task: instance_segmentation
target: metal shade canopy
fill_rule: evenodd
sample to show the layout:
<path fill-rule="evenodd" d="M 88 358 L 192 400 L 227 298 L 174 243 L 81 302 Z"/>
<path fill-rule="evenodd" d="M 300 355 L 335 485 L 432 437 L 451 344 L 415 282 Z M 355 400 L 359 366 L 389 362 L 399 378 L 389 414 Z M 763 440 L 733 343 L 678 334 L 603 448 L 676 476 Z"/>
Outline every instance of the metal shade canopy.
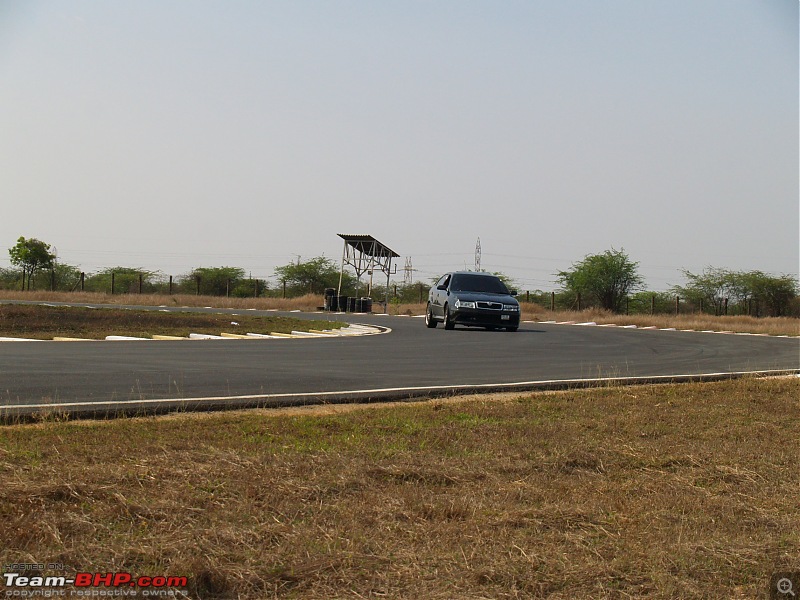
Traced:
<path fill-rule="evenodd" d="M 370 235 L 337 234 L 344 242 L 338 293 L 340 297 L 345 264 L 353 267 L 359 280 L 364 273 L 370 273 L 369 292 L 372 288 L 372 275 L 377 268 L 386 274 L 386 297 L 384 303 L 384 313 L 388 306 L 388 296 L 389 282 L 392 271 L 392 259 L 401 256 Z"/>

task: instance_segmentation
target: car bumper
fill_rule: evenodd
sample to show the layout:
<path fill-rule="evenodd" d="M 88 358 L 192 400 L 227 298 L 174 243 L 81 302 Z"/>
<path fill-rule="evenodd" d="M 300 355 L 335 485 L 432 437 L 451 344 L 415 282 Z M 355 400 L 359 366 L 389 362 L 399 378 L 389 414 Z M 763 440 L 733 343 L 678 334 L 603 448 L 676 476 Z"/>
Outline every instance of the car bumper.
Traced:
<path fill-rule="evenodd" d="M 520 315 L 517 311 L 513 313 L 504 311 L 461 308 L 451 314 L 453 321 L 457 324 L 487 327 L 518 327 L 520 322 Z"/>

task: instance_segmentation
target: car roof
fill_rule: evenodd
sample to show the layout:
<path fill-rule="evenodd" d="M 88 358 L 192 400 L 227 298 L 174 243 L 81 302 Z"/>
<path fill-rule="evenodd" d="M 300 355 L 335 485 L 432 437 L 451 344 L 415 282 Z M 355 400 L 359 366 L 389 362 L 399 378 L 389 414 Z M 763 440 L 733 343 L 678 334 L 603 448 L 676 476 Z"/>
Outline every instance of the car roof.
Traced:
<path fill-rule="evenodd" d="M 493 277 L 497 278 L 497 276 L 492 273 L 483 272 L 477 271 L 470 271 L 455 271 L 448 273 L 452 275 L 461 274 L 465 274 L 482 276 Z"/>

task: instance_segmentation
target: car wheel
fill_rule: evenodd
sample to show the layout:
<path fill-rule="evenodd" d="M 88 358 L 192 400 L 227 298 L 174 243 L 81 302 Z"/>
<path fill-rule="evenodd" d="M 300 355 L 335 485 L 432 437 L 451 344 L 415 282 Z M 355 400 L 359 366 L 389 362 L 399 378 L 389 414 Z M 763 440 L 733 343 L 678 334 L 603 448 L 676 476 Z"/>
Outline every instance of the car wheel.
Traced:
<path fill-rule="evenodd" d="M 518 327 L 508 327 L 507 326 L 506 331 L 511 332 L 516 332 L 518 329 Z"/>
<path fill-rule="evenodd" d="M 425 319 L 425 323 L 428 328 L 434 328 L 437 326 L 437 322 L 433 316 L 432 311 L 431 305 L 429 302 L 426 308 Z"/>
<path fill-rule="evenodd" d="M 444 327 L 446 330 L 450 330 L 454 329 L 455 323 L 452 318 L 449 310 L 449 306 L 445 303 L 444 310 Z"/>

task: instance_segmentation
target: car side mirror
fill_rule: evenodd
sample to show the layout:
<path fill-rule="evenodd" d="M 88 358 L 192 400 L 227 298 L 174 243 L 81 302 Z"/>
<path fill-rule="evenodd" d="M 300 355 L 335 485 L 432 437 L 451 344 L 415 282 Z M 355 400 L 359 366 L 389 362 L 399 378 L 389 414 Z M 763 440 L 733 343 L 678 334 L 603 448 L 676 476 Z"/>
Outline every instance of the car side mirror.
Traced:
<path fill-rule="evenodd" d="M 514 297 L 518 295 L 518 291 L 516 290 L 510 290 L 509 294 Z"/>
<path fill-rule="evenodd" d="M 437 286 L 437 289 L 442 291 L 446 291 L 447 290 L 447 286 L 445 285 L 441 285 Z"/>

